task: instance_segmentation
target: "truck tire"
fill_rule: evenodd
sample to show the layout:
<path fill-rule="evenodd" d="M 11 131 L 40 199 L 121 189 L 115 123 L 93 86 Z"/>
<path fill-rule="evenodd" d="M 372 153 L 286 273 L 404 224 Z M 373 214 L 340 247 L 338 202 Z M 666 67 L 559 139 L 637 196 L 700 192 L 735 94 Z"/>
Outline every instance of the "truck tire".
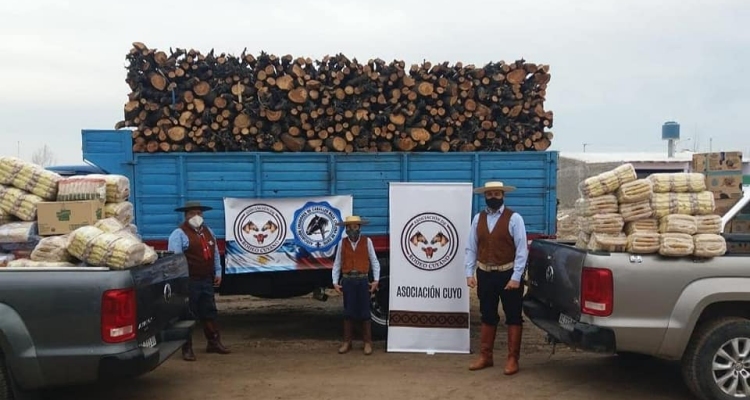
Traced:
<path fill-rule="evenodd" d="M 5 358 L 2 352 L 0 352 L 0 400 L 12 400 L 15 398 L 13 392 L 11 381 L 5 362 Z"/>
<path fill-rule="evenodd" d="M 683 378 L 687 386 L 694 395 L 703 400 L 750 398 L 750 384 L 750 320 L 738 317 L 724 317 L 704 323 L 694 334 L 687 348 L 682 360 L 682 370 Z M 714 364 L 725 366 L 714 370 Z M 733 386 L 736 392 L 731 391 Z"/>
<path fill-rule="evenodd" d="M 378 289 L 371 297 L 371 326 L 372 336 L 374 340 L 387 340 L 389 303 L 389 276 L 384 276 L 379 279 L 378 285 Z"/>

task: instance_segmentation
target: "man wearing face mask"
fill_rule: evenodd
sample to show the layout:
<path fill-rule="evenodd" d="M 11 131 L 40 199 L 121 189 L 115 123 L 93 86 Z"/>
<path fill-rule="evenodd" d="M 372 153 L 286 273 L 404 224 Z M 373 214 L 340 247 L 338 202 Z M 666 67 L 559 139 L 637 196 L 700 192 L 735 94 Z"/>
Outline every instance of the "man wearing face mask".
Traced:
<path fill-rule="evenodd" d="M 188 263 L 190 280 L 189 285 L 189 310 L 193 317 L 198 319 L 202 322 L 207 343 L 206 352 L 211 353 L 227 354 L 231 352 L 220 342 L 220 334 L 216 323 L 217 313 L 214 296 L 214 286 L 219 286 L 221 282 L 221 269 L 220 256 L 214 233 L 209 227 L 204 224 L 203 212 L 213 209 L 211 207 L 203 206 L 198 202 L 188 202 L 182 207 L 178 207 L 175 211 L 184 213 L 184 222 L 170 234 L 167 250 L 176 253 L 184 253 Z M 182 348 L 183 359 L 194 362 L 196 358 L 192 348 L 192 336 Z"/>
<path fill-rule="evenodd" d="M 473 219 L 466 250 L 465 268 L 468 287 L 477 287 L 477 294 L 480 302 L 481 324 L 480 354 L 478 359 L 468 367 L 471 371 L 493 366 L 493 352 L 497 326 L 499 322 L 498 303 L 502 302 L 507 327 L 508 343 L 508 353 L 504 371 L 507 376 L 518 372 L 522 330 L 522 309 L 523 287 L 521 283 L 528 254 L 527 240 L 524 220 L 519 214 L 504 205 L 504 197 L 506 193 L 513 191 L 515 187 L 505 185 L 501 182 L 487 182 L 484 187 L 475 189 L 474 193 L 483 193 L 485 197 L 486 209 L 477 214 Z M 476 267 L 476 279 L 473 277 Z"/>
<path fill-rule="evenodd" d="M 332 275 L 333 286 L 338 293 L 343 293 L 344 313 L 344 342 L 338 350 L 339 355 L 348 352 L 351 348 L 353 325 L 354 321 L 361 323 L 365 355 L 370 355 L 372 351 L 371 322 L 370 311 L 370 294 L 377 290 L 380 271 L 380 265 L 370 238 L 360 234 L 361 226 L 367 223 L 358 216 L 348 216 L 341 225 L 345 226 L 347 237 L 342 240 L 337 249 Z M 373 282 L 369 283 L 369 272 L 371 268 L 373 273 Z"/>

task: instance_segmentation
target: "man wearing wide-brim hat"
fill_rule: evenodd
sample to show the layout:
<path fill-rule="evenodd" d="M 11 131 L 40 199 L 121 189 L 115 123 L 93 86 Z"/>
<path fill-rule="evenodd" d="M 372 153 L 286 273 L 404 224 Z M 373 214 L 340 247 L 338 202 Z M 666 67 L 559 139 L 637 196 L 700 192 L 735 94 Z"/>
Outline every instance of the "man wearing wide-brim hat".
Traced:
<path fill-rule="evenodd" d="M 525 224 L 522 216 L 504 204 L 505 195 L 516 188 L 497 181 L 491 181 L 473 191 L 485 196 L 486 208 L 476 215 L 473 219 L 466 250 L 466 274 L 468 287 L 477 287 L 481 316 L 480 354 L 478 359 L 470 365 L 469 370 L 477 370 L 493 366 L 493 354 L 497 325 L 499 321 L 498 306 L 501 301 L 505 316 L 508 338 L 508 353 L 504 371 L 507 376 L 518 372 L 522 330 L 522 279 L 528 254 Z"/>
<path fill-rule="evenodd" d="M 213 209 L 194 201 L 189 201 L 184 206 L 176 208 L 175 212 L 181 212 L 185 215 L 182 224 L 171 233 L 168 243 L 168 251 L 184 254 L 188 263 L 190 280 L 189 285 L 189 309 L 193 317 L 199 319 L 203 325 L 204 334 L 207 340 L 207 352 L 212 353 L 227 354 L 231 352 L 221 343 L 219 330 L 216 322 L 217 316 L 217 310 L 214 297 L 214 285 L 218 286 L 221 282 L 221 267 L 220 256 L 214 233 L 204 222 L 203 212 Z M 182 348 L 183 358 L 188 361 L 196 361 L 192 346 L 192 336 Z"/>
<path fill-rule="evenodd" d="M 341 354 L 348 352 L 351 348 L 353 325 L 355 321 L 361 324 L 364 347 L 363 351 L 366 356 L 372 353 L 372 344 L 370 306 L 370 293 L 377 290 L 380 271 L 380 265 L 372 241 L 369 237 L 361 235 L 361 227 L 369 222 L 356 215 L 347 217 L 339 225 L 345 227 L 347 236 L 339 244 L 337 250 L 332 272 L 333 285 L 336 291 L 343 294 L 344 312 L 344 340 L 338 351 Z M 369 284 L 369 273 L 372 268 L 373 282 Z"/>

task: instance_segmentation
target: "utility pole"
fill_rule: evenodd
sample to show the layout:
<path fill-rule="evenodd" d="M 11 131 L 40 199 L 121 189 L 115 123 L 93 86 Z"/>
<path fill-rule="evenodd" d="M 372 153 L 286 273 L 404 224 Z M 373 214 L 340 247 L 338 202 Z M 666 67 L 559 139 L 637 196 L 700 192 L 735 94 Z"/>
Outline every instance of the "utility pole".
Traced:
<path fill-rule="evenodd" d="M 584 154 L 586 151 L 586 147 L 589 145 L 591 145 L 591 143 L 583 143 L 583 150 Z"/>

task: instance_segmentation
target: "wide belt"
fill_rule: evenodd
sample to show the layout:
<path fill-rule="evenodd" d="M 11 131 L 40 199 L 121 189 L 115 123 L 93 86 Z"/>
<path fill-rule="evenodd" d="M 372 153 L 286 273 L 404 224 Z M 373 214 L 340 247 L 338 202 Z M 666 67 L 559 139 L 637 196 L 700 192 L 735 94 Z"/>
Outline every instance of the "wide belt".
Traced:
<path fill-rule="evenodd" d="M 345 272 L 341 275 L 345 278 L 368 278 L 368 273 L 358 272 L 360 271 L 352 270 L 354 271 Z"/>
<path fill-rule="evenodd" d="M 514 265 L 514 262 L 510 262 L 505 264 L 500 265 L 490 264 L 486 264 L 478 261 L 477 263 L 477 267 L 482 270 L 485 271 L 489 272 L 502 271 L 507 271 L 513 269 Z"/>

